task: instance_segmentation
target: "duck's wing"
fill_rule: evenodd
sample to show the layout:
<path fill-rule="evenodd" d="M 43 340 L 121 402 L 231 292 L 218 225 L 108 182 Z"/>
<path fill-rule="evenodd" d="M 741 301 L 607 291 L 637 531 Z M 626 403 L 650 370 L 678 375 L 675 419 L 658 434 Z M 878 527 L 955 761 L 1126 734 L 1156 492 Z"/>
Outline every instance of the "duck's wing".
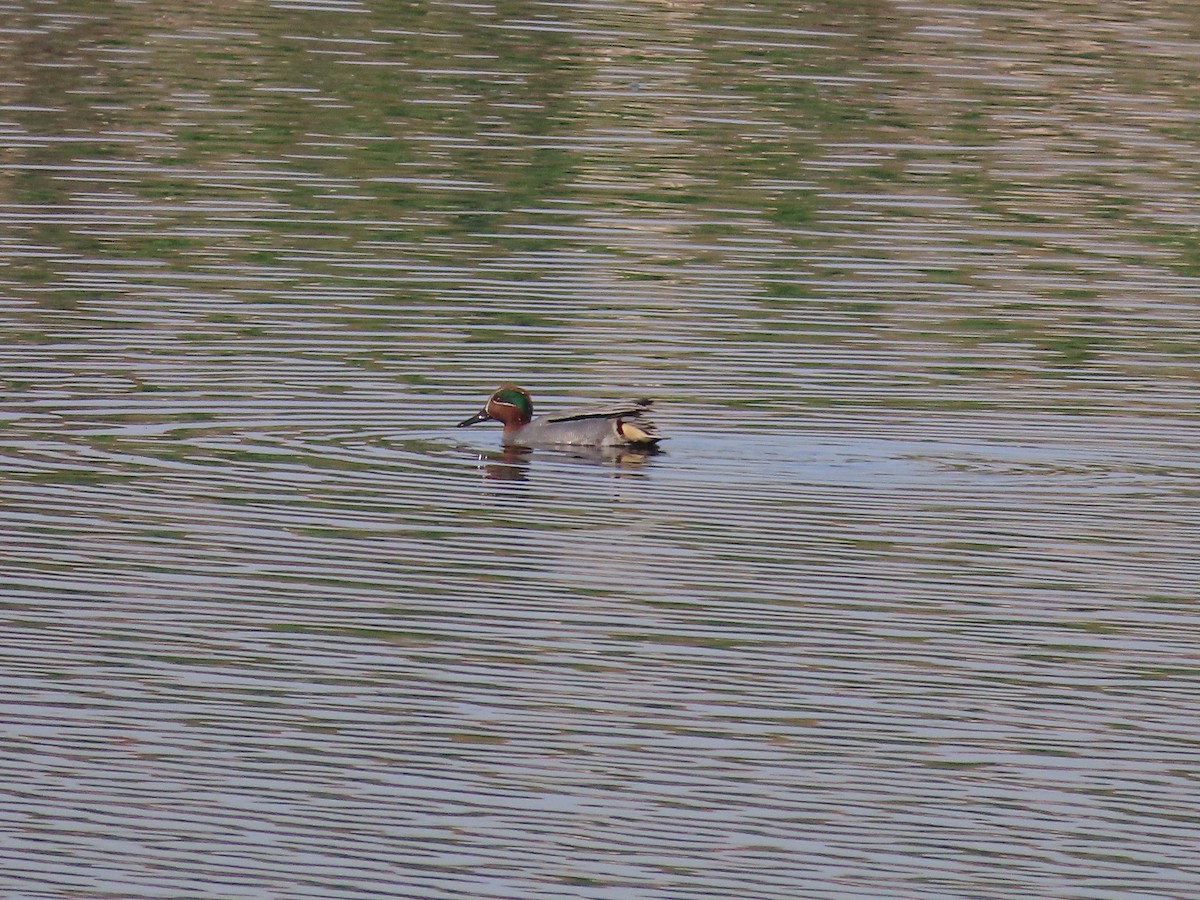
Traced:
<path fill-rule="evenodd" d="M 618 401 L 613 403 L 570 409 L 556 414 L 547 415 L 544 421 L 557 423 L 590 419 L 610 419 L 622 417 L 633 419 L 643 419 L 653 405 L 653 400 L 645 398 Z"/>

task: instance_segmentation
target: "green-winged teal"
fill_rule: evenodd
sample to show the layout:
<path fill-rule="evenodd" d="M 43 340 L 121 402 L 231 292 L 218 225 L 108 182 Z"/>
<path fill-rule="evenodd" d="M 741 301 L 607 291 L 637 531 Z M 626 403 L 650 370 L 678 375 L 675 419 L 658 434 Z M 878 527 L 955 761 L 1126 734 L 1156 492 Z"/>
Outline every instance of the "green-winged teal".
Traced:
<path fill-rule="evenodd" d="M 653 401 L 646 399 L 627 400 L 604 405 L 572 409 L 534 419 L 532 399 L 527 391 L 514 385 L 503 385 L 491 395 L 480 412 L 457 425 L 463 427 L 490 420 L 500 421 L 504 426 L 502 438 L 503 444 L 532 447 L 545 446 L 637 447 L 653 448 L 661 439 L 646 415 Z"/>

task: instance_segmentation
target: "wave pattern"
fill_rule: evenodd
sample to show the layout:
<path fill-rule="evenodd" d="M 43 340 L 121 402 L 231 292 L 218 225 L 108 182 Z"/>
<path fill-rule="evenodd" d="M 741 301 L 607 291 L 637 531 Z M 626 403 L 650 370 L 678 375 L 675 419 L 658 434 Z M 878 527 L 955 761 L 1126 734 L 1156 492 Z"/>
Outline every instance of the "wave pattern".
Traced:
<path fill-rule="evenodd" d="M 580 898 L 1182 896 L 1195 891 L 1197 480 L 1194 215 L 1180 199 L 1195 190 L 1186 6 L 1088 16 L 1078 3 L 998 13 L 904 2 L 883 13 L 814 5 L 536 4 L 521 18 L 480 3 L 378 12 L 359 2 L 281 2 L 254 13 L 172 3 L 102 9 L 85 1 L 17 5 L 0 39 L 0 220 L 3 224 L 0 471 L 3 775 L 0 882 L 6 895 L 40 897 Z M 520 379 L 542 407 L 633 394 L 658 395 L 666 453 L 603 461 L 561 453 L 502 453 L 495 431 L 454 429 L 499 382 Z"/>

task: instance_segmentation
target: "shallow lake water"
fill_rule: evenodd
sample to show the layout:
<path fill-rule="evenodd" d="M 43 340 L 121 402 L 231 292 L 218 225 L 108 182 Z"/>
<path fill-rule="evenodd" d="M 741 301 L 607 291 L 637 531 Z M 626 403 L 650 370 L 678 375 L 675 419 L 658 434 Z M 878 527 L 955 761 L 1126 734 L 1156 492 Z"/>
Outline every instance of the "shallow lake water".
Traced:
<path fill-rule="evenodd" d="M 0 586 L 0 895 L 25 898 L 932 898 L 1180 898 L 1200 895 L 1200 632 L 1196 615 L 1200 574 L 1200 23 L 1191 4 L 890 2 L 267 2 L 256 4 L 0 0 L 0 512 L 5 520 Z M 506 380 L 530 388 L 538 409 L 653 395 L 664 451 L 654 456 L 502 451 L 495 427 L 454 428 Z"/>

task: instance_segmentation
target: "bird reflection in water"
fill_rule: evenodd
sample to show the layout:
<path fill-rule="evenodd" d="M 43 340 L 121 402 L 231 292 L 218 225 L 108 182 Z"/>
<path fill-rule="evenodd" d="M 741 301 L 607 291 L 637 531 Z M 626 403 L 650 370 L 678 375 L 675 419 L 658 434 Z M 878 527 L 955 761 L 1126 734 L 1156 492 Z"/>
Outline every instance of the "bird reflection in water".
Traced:
<path fill-rule="evenodd" d="M 663 452 L 655 447 L 634 449 L 619 447 L 565 447 L 551 450 L 541 449 L 540 453 L 552 453 L 557 457 L 585 464 L 606 466 L 629 472 L 643 468 L 649 459 Z M 499 450 L 478 452 L 483 477 L 488 480 L 527 481 L 534 450 L 517 445 L 509 445 Z"/>

